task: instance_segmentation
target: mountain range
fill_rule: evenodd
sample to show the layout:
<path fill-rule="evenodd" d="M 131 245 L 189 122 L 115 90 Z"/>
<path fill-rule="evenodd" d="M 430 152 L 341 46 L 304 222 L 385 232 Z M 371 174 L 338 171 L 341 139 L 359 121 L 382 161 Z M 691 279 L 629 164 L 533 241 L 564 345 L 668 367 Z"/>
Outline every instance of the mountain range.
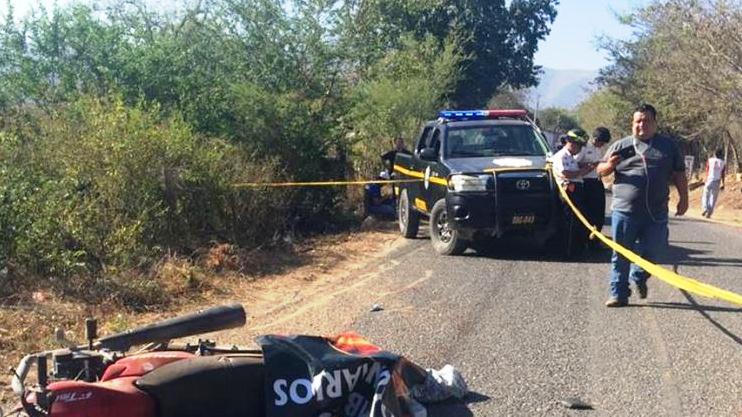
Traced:
<path fill-rule="evenodd" d="M 594 81 L 598 74 L 598 70 L 579 70 L 557 69 L 543 67 L 538 86 L 531 88 L 528 93 L 530 108 L 536 108 L 537 107 L 541 109 L 551 107 L 558 107 L 568 109 L 573 109 L 583 101 L 595 88 Z"/>

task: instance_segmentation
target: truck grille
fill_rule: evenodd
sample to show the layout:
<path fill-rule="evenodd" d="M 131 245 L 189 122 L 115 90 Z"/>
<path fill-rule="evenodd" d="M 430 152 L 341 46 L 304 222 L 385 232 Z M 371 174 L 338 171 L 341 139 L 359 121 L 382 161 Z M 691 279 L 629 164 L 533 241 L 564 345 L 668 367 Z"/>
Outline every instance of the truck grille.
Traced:
<path fill-rule="evenodd" d="M 549 183 L 550 179 L 547 173 L 541 171 L 531 172 L 521 172 L 503 173 L 497 174 L 497 203 L 501 228 L 506 229 L 536 228 L 545 226 L 550 219 L 552 204 L 552 196 Z"/>
<path fill-rule="evenodd" d="M 497 175 L 497 187 L 501 195 L 506 194 L 522 194 L 545 193 L 549 193 L 549 176 L 544 172 L 519 172 L 517 173 L 502 173 Z"/>

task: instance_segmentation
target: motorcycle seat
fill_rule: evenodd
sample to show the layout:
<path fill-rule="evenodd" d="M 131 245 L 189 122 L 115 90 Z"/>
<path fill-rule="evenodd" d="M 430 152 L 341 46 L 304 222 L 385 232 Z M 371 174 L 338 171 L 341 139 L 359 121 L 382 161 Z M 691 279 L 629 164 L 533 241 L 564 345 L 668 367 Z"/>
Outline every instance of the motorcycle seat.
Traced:
<path fill-rule="evenodd" d="M 264 388 L 264 365 L 262 357 L 251 355 L 218 355 L 197 357 L 182 360 L 169 364 L 157 369 L 137 380 L 136 386 L 154 398 L 158 417 L 212 417 L 217 415 L 221 417 L 265 417 Z"/>

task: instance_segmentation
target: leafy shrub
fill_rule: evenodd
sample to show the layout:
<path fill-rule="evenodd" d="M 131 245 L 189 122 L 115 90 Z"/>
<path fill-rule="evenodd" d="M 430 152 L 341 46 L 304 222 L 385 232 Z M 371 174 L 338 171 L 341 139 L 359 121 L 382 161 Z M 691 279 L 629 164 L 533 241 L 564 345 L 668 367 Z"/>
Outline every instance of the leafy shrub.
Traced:
<path fill-rule="evenodd" d="M 381 165 L 379 156 L 391 148 L 394 136 L 403 136 L 409 145 L 419 131 L 422 121 L 434 118 L 443 105 L 447 95 L 454 88 L 456 81 L 456 69 L 462 58 L 456 47 L 456 42 L 451 40 L 441 47 L 431 36 L 424 41 L 416 41 L 410 38 L 404 38 L 402 49 L 389 51 L 370 71 L 370 77 L 359 84 L 354 91 L 353 104 L 346 121 L 351 126 L 353 133 L 348 139 L 353 158 L 354 168 L 363 175 L 368 176 L 378 172 Z"/>
<path fill-rule="evenodd" d="M 271 181 L 276 169 L 271 161 L 255 161 L 245 147 L 197 135 L 177 116 L 161 121 L 157 107 L 127 107 L 118 98 L 104 99 L 84 98 L 38 119 L 37 132 L 32 135 L 3 133 L 0 137 L 0 214 L 3 231 L 0 241 L 0 262 L 13 264 L 33 275 L 48 277 L 49 284 L 67 293 L 96 293 L 90 286 L 128 292 L 132 301 L 153 294 L 135 302 L 142 304 L 157 302 L 156 291 L 146 282 L 123 284 L 109 277 L 125 273 L 132 268 L 144 268 L 168 248 L 187 252 L 216 239 L 251 244 L 269 239 L 275 231 L 285 226 L 287 203 L 281 191 L 235 188 L 236 183 L 248 181 Z"/>

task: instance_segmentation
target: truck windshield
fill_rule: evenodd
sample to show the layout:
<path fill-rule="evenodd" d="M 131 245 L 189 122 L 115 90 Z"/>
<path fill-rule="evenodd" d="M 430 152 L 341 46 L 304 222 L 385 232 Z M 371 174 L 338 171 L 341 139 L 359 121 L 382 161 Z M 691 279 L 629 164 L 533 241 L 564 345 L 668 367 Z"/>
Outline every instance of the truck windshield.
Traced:
<path fill-rule="evenodd" d="M 484 126 L 450 127 L 448 131 L 445 146 L 446 157 L 451 158 L 474 157 L 510 156 L 544 156 L 547 150 L 543 142 L 531 126 L 523 125 L 490 125 Z"/>

